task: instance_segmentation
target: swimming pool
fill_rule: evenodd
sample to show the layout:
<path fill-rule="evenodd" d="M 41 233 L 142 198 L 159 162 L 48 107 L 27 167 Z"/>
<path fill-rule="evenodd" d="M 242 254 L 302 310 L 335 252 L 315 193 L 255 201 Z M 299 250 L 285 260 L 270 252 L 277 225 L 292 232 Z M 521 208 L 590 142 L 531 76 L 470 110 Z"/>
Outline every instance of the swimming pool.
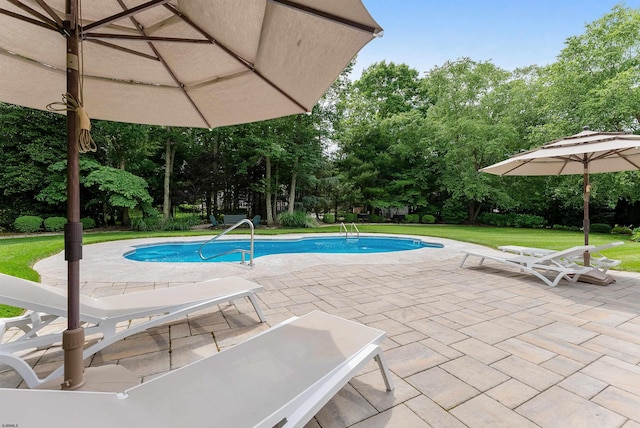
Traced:
<path fill-rule="evenodd" d="M 416 250 L 422 248 L 442 248 L 442 244 L 430 243 L 414 238 L 392 237 L 378 237 L 362 236 L 357 238 L 340 236 L 331 236 L 327 237 L 309 237 L 293 239 L 254 239 L 254 258 L 268 255 L 298 253 L 359 254 Z M 136 246 L 134 250 L 125 253 L 124 257 L 130 260 L 146 262 L 237 262 L 241 261 L 241 254 L 234 253 L 206 260 L 202 260 L 198 253 L 201 246 L 205 241 L 194 241 L 186 243 L 171 242 Z M 205 245 L 202 251 L 205 258 L 236 249 L 249 250 L 251 240 L 239 238 L 213 241 Z"/>

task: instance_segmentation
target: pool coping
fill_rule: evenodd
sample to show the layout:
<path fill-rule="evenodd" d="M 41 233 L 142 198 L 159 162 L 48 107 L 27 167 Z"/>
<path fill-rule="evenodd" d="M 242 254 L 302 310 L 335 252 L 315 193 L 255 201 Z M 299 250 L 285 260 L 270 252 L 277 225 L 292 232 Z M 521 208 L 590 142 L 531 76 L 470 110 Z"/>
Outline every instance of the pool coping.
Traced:
<path fill-rule="evenodd" d="M 181 262 L 177 263 L 151 262 L 153 263 L 135 261 L 124 258 L 125 253 L 135 250 L 136 246 L 172 242 L 180 243 L 185 242 L 201 241 L 207 238 L 202 236 L 146 238 L 112 241 L 83 246 L 83 257 L 80 264 L 80 280 L 82 284 L 90 283 L 145 282 L 190 282 L 226 276 L 242 276 L 248 278 L 275 276 L 315 266 L 328 264 L 332 265 L 396 263 L 403 264 L 423 263 L 429 260 L 435 261 L 459 258 L 462 250 L 470 247 L 482 247 L 447 239 L 405 234 L 392 234 L 362 233 L 361 236 L 387 237 L 403 237 L 443 245 L 443 248 L 425 248 L 407 251 L 360 254 L 323 254 L 317 253 L 273 255 L 259 257 L 254 260 L 254 267 L 231 262 L 207 263 Z M 34 268 L 41 276 L 43 282 L 53 285 L 63 286 L 66 281 L 67 270 L 63 252 L 36 262 Z M 268 239 L 295 239 L 318 234 L 294 233 L 296 234 L 269 235 Z M 321 236 L 341 236 L 337 233 L 328 233 Z M 236 234 L 228 239 L 239 238 Z"/>

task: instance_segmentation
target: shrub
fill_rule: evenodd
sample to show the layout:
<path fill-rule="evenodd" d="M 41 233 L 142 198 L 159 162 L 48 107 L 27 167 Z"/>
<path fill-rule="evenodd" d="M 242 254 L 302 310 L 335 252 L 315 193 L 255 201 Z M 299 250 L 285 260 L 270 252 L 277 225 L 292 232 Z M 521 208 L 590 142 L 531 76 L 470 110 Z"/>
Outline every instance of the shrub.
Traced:
<path fill-rule="evenodd" d="M 611 233 L 612 227 L 607 224 L 599 223 L 595 223 L 590 225 L 590 232 L 595 233 Z"/>
<path fill-rule="evenodd" d="M 546 226 L 546 221 L 543 217 L 534 215 L 527 214 L 507 213 L 508 214 L 500 213 L 483 213 L 478 216 L 478 223 L 501 227 L 532 228 L 542 228 Z"/>
<path fill-rule="evenodd" d="M 429 214 L 424 214 L 421 219 L 421 223 L 428 224 L 434 224 L 436 219 L 434 216 Z"/>
<path fill-rule="evenodd" d="M 43 222 L 42 218 L 38 216 L 22 216 L 17 218 L 14 222 L 14 227 L 16 231 L 23 233 L 31 233 L 39 231 Z"/>
<path fill-rule="evenodd" d="M 177 208 L 178 211 L 182 213 L 196 213 L 200 212 L 201 207 L 199 205 L 187 204 L 179 204 Z"/>
<path fill-rule="evenodd" d="M 477 222 L 481 224 L 501 227 L 506 226 L 506 221 L 507 219 L 505 215 L 501 214 L 486 212 L 488 213 L 483 213 L 479 214 L 477 218 Z"/>
<path fill-rule="evenodd" d="M 633 228 L 633 233 L 632 240 L 637 242 L 640 241 L 640 228 L 635 228 L 634 230 Z"/>
<path fill-rule="evenodd" d="M 420 215 L 418 214 L 407 214 L 405 218 L 406 223 L 415 224 L 419 223 L 420 217 Z"/>
<path fill-rule="evenodd" d="M 633 231 L 629 227 L 616 225 L 611 231 L 612 234 L 627 235 L 632 235 Z"/>
<path fill-rule="evenodd" d="M 285 212 L 278 215 L 278 220 L 281 226 L 287 228 L 312 228 L 317 227 L 317 223 L 314 219 L 303 212 L 297 212 L 291 213 Z"/>
<path fill-rule="evenodd" d="M 81 218 L 80 221 L 82 223 L 84 231 L 85 230 L 91 229 L 95 228 L 96 224 L 95 220 L 89 217 L 84 217 L 86 218 Z"/>
<path fill-rule="evenodd" d="M 148 231 L 149 227 L 146 222 L 144 218 L 141 217 L 131 218 L 131 224 L 130 226 L 131 230 L 138 231 Z"/>
<path fill-rule="evenodd" d="M 357 221 L 357 214 L 355 213 L 345 213 L 344 218 L 344 222 L 347 223 L 352 223 Z"/>
<path fill-rule="evenodd" d="M 547 221 L 541 216 L 533 215 L 529 214 L 515 214 L 514 223 L 514 227 L 529 228 L 545 228 Z"/>
<path fill-rule="evenodd" d="M 567 226 L 558 224 L 554 224 L 552 227 L 552 229 L 556 230 L 575 231 L 580 231 L 581 229 L 577 226 Z"/>
<path fill-rule="evenodd" d="M 58 232 L 63 230 L 65 225 L 67 221 L 65 217 L 50 217 L 44 220 L 44 230 L 51 232 Z"/>
<path fill-rule="evenodd" d="M 373 223 L 383 223 L 385 222 L 385 218 L 383 216 L 376 214 L 370 214 L 369 219 L 370 222 Z"/>
<path fill-rule="evenodd" d="M 143 218 L 137 217 L 131 219 L 131 229 L 137 231 L 184 231 L 188 230 L 195 225 L 200 224 L 200 220 L 198 216 L 194 215 L 192 216 L 187 216 L 179 218 L 165 218 L 157 216 L 150 216 Z"/>
<path fill-rule="evenodd" d="M 323 222 L 328 224 L 332 224 L 335 223 L 335 215 L 333 214 L 324 214 L 323 217 Z"/>
<path fill-rule="evenodd" d="M 444 204 L 442 210 L 442 219 L 445 223 L 454 224 L 459 224 L 465 221 L 468 217 L 466 208 L 463 203 L 452 199 L 448 199 Z"/>

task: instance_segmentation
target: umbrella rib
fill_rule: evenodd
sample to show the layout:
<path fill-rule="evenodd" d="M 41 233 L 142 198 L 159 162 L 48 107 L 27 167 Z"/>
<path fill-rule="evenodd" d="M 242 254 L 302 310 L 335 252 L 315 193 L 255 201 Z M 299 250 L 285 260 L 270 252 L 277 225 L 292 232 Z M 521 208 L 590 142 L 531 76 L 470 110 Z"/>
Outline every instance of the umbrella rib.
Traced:
<path fill-rule="evenodd" d="M 64 25 L 62 20 L 58 15 L 44 0 L 36 0 L 38 4 L 41 7 L 48 13 L 51 18 L 55 21 L 59 28 L 64 28 Z"/>
<path fill-rule="evenodd" d="M 362 30 L 375 35 L 377 31 L 376 28 L 344 18 L 306 6 L 301 5 L 288 0 L 270 0 L 268 1 L 298 10 L 344 25 L 360 30 Z"/>
<path fill-rule="evenodd" d="M 166 3 L 171 0 L 153 0 L 148 2 L 132 8 L 126 9 L 122 12 L 106 18 L 100 20 L 87 25 L 83 27 L 83 31 L 89 31 L 102 26 L 110 24 L 112 22 L 128 17 L 130 17 L 138 13 L 146 10 Z"/>
<path fill-rule="evenodd" d="M 84 74 L 84 79 L 93 79 L 126 84 L 159 87 L 172 89 L 176 89 L 176 86 L 148 82 L 111 78 L 95 75 Z M 26 57 L 14 52 L 4 49 L 0 47 L 0 55 L 6 54 L 24 61 L 36 64 L 39 66 L 44 67 L 50 70 L 54 70 L 60 73 L 66 73 L 66 70 L 57 67 L 53 65 L 48 64 Z M 156 61 L 160 60 L 152 56 L 148 56 Z M 97 43 L 94 40 L 93 43 Z"/>
<path fill-rule="evenodd" d="M 122 51 L 127 53 L 156 61 L 160 61 L 157 57 L 141 52 L 114 44 L 110 43 L 100 40 L 94 39 L 96 40 L 88 40 L 88 42 L 101 45 L 109 48 Z"/>
<path fill-rule="evenodd" d="M 592 158 L 591 161 L 593 161 L 602 159 L 612 156 L 610 155 L 615 155 L 624 160 L 630 164 L 636 169 L 640 169 L 640 167 L 635 163 L 628 159 L 624 153 L 625 152 L 629 150 L 631 150 L 631 148 L 627 148 L 623 149 L 615 150 L 610 150 Z"/>
<path fill-rule="evenodd" d="M 147 41 L 148 45 L 174 81 L 185 97 L 189 102 L 206 125 L 207 127 L 212 128 L 211 124 L 209 122 L 188 93 L 185 88 L 185 86 L 177 77 L 171 68 L 166 62 L 160 53 L 156 48 L 151 41 Z M 139 33 L 146 36 L 143 26 L 136 20 L 134 16 L 130 15 L 128 17 L 135 26 Z M 118 2 L 123 9 L 128 10 L 122 0 L 118 0 Z"/>
<path fill-rule="evenodd" d="M 216 45 L 231 57 L 241 64 L 263 81 L 300 108 L 300 109 L 305 112 L 309 110 L 292 96 L 273 82 L 256 70 L 254 65 L 234 52 L 223 44 L 219 43 L 216 39 L 182 13 L 171 4 L 164 4 L 164 6 L 209 40 L 209 42 Z"/>
<path fill-rule="evenodd" d="M 84 33 L 83 38 L 87 40 L 104 39 L 110 39 L 133 40 L 139 41 L 160 42 L 171 42 L 211 44 L 210 40 L 198 39 L 175 38 L 141 35 L 143 36 L 135 35 L 100 33 Z"/>
<path fill-rule="evenodd" d="M 634 167 L 634 168 L 639 169 L 640 169 L 640 166 L 637 164 L 628 159 L 626 156 L 621 156 L 622 160 L 623 159 Z"/>
<path fill-rule="evenodd" d="M 17 0 L 6 0 L 10 3 L 28 13 L 38 19 L 43 23 L 48 24 L 54 28 L 58 29 L 62 28 L 57 25 L 55 21 L 28 6 Z"/>
<path fill-rule="evenodd" d="M 513 171 L 520 168 L 521 166 L 525 165 L 531 161 L 529 160 L 525 160 L 524 162 L 523 160 L 523 165 L 517 165 L 500 175 L 508 175 Z"/>
<path fill-rule="evenodd" d="M 562 173 L 562 172 L 568 164 L 568 161 L 566 159 L 560 158 L 558 159 L 563 160 L 564 160 L 564 162 L 562 166 L 556 175 L 561 175 Z"/>
<path fill-rule="evenodd" d="M 45 22 L 32 18 L 22 15 L 16 13 L 5 9 L 0 8 L 0 14 L 8 16 L 22 21 L 42 27 L 51 30 L 56 31 L 60 31 L 60 28 L 56 26 L 54 22 L 47 19 L 47 21 Z"/>

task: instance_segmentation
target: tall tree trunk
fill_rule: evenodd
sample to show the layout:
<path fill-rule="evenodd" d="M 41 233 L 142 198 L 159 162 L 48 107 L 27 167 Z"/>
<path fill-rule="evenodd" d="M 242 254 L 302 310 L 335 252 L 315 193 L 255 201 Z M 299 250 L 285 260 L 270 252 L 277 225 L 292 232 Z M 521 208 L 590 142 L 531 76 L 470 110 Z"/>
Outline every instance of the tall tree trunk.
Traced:
<path fill-rule="evenodd" d="M 297 157 L 293 166 L 290 187 L 288 202 L 288 213 L 293 214 L 295 206 L 295 197 L 297 177 L 298 163 Z"/>
<path fill-rule="evenodd" d="M 121 222 L 122 226 L 130 226 L 131 223 L 129 213 L 129 208 L 127 207 L 123 207 L 121 213 Z M 126 169 L 126 164 L 124 159 L 120 159 L 119 165 L 119 169 L 125 171 Z"/>
<path fill-rule="evenodd" d="M 209 219 L 209 218 L 212 214 L 212 194 L 211 185 L 207 185 L 205 191 L 205 204 L 206 218 Z"/>
<path fill-rule="evenodd" d="M 279 171 L 277 162 L 276 164 L 274 178 L 274 184 L 272 194 L 273 194 L 273 198 L 272 211 L 273 209 L 272 218 L 277 221 L 278 200 L 278 196 L 279 182 L 278 178 L 279 176 L 278 171 Z"/>
<path fill-rule="evenodd" d="M 475 224 L 478 216 L 482 207 L 482 203 L 477 203 L 474 201 L 470 201 L 469 206 L 468 213 L 469 219 L 469 223 L 474 224 Z"/>
<path fill-rule="evenodd" d="M 265 159 L 265 196 L 266 200 L 267 222 L 267 226 L 272 226 L 274 221 L 272 208 L 271 203 L 272 205 L 271 190 L 271 161 L 270 157 L 266 156 Z"/>
<path fill-rule="evenodd" d="M 169 138 L 165 142 L 165 164 L 164 187 L 163 210 L 163 217 L 167 218 L 171 217 L 171 208 L 170 187 L 170 183 L 174 160 L 177 146 L 173 145 Z"/>
<path fill-rule="evenodd" d="M 217 215 L 219 210 L 218 203 L 218 196 L 220 189 L 220 183 L 222 182 L 222 178 L 220 176 L 220 167 L 218 162 L 220 149 L 220 142 L 219 137 L 216 137 L 213 142 L 213 162 L 212 167 L 214 176 L 213 176 L 211 192 L 208 196 L 208 200 L 213 200 L 212 205 L 212 214 Z"/>

